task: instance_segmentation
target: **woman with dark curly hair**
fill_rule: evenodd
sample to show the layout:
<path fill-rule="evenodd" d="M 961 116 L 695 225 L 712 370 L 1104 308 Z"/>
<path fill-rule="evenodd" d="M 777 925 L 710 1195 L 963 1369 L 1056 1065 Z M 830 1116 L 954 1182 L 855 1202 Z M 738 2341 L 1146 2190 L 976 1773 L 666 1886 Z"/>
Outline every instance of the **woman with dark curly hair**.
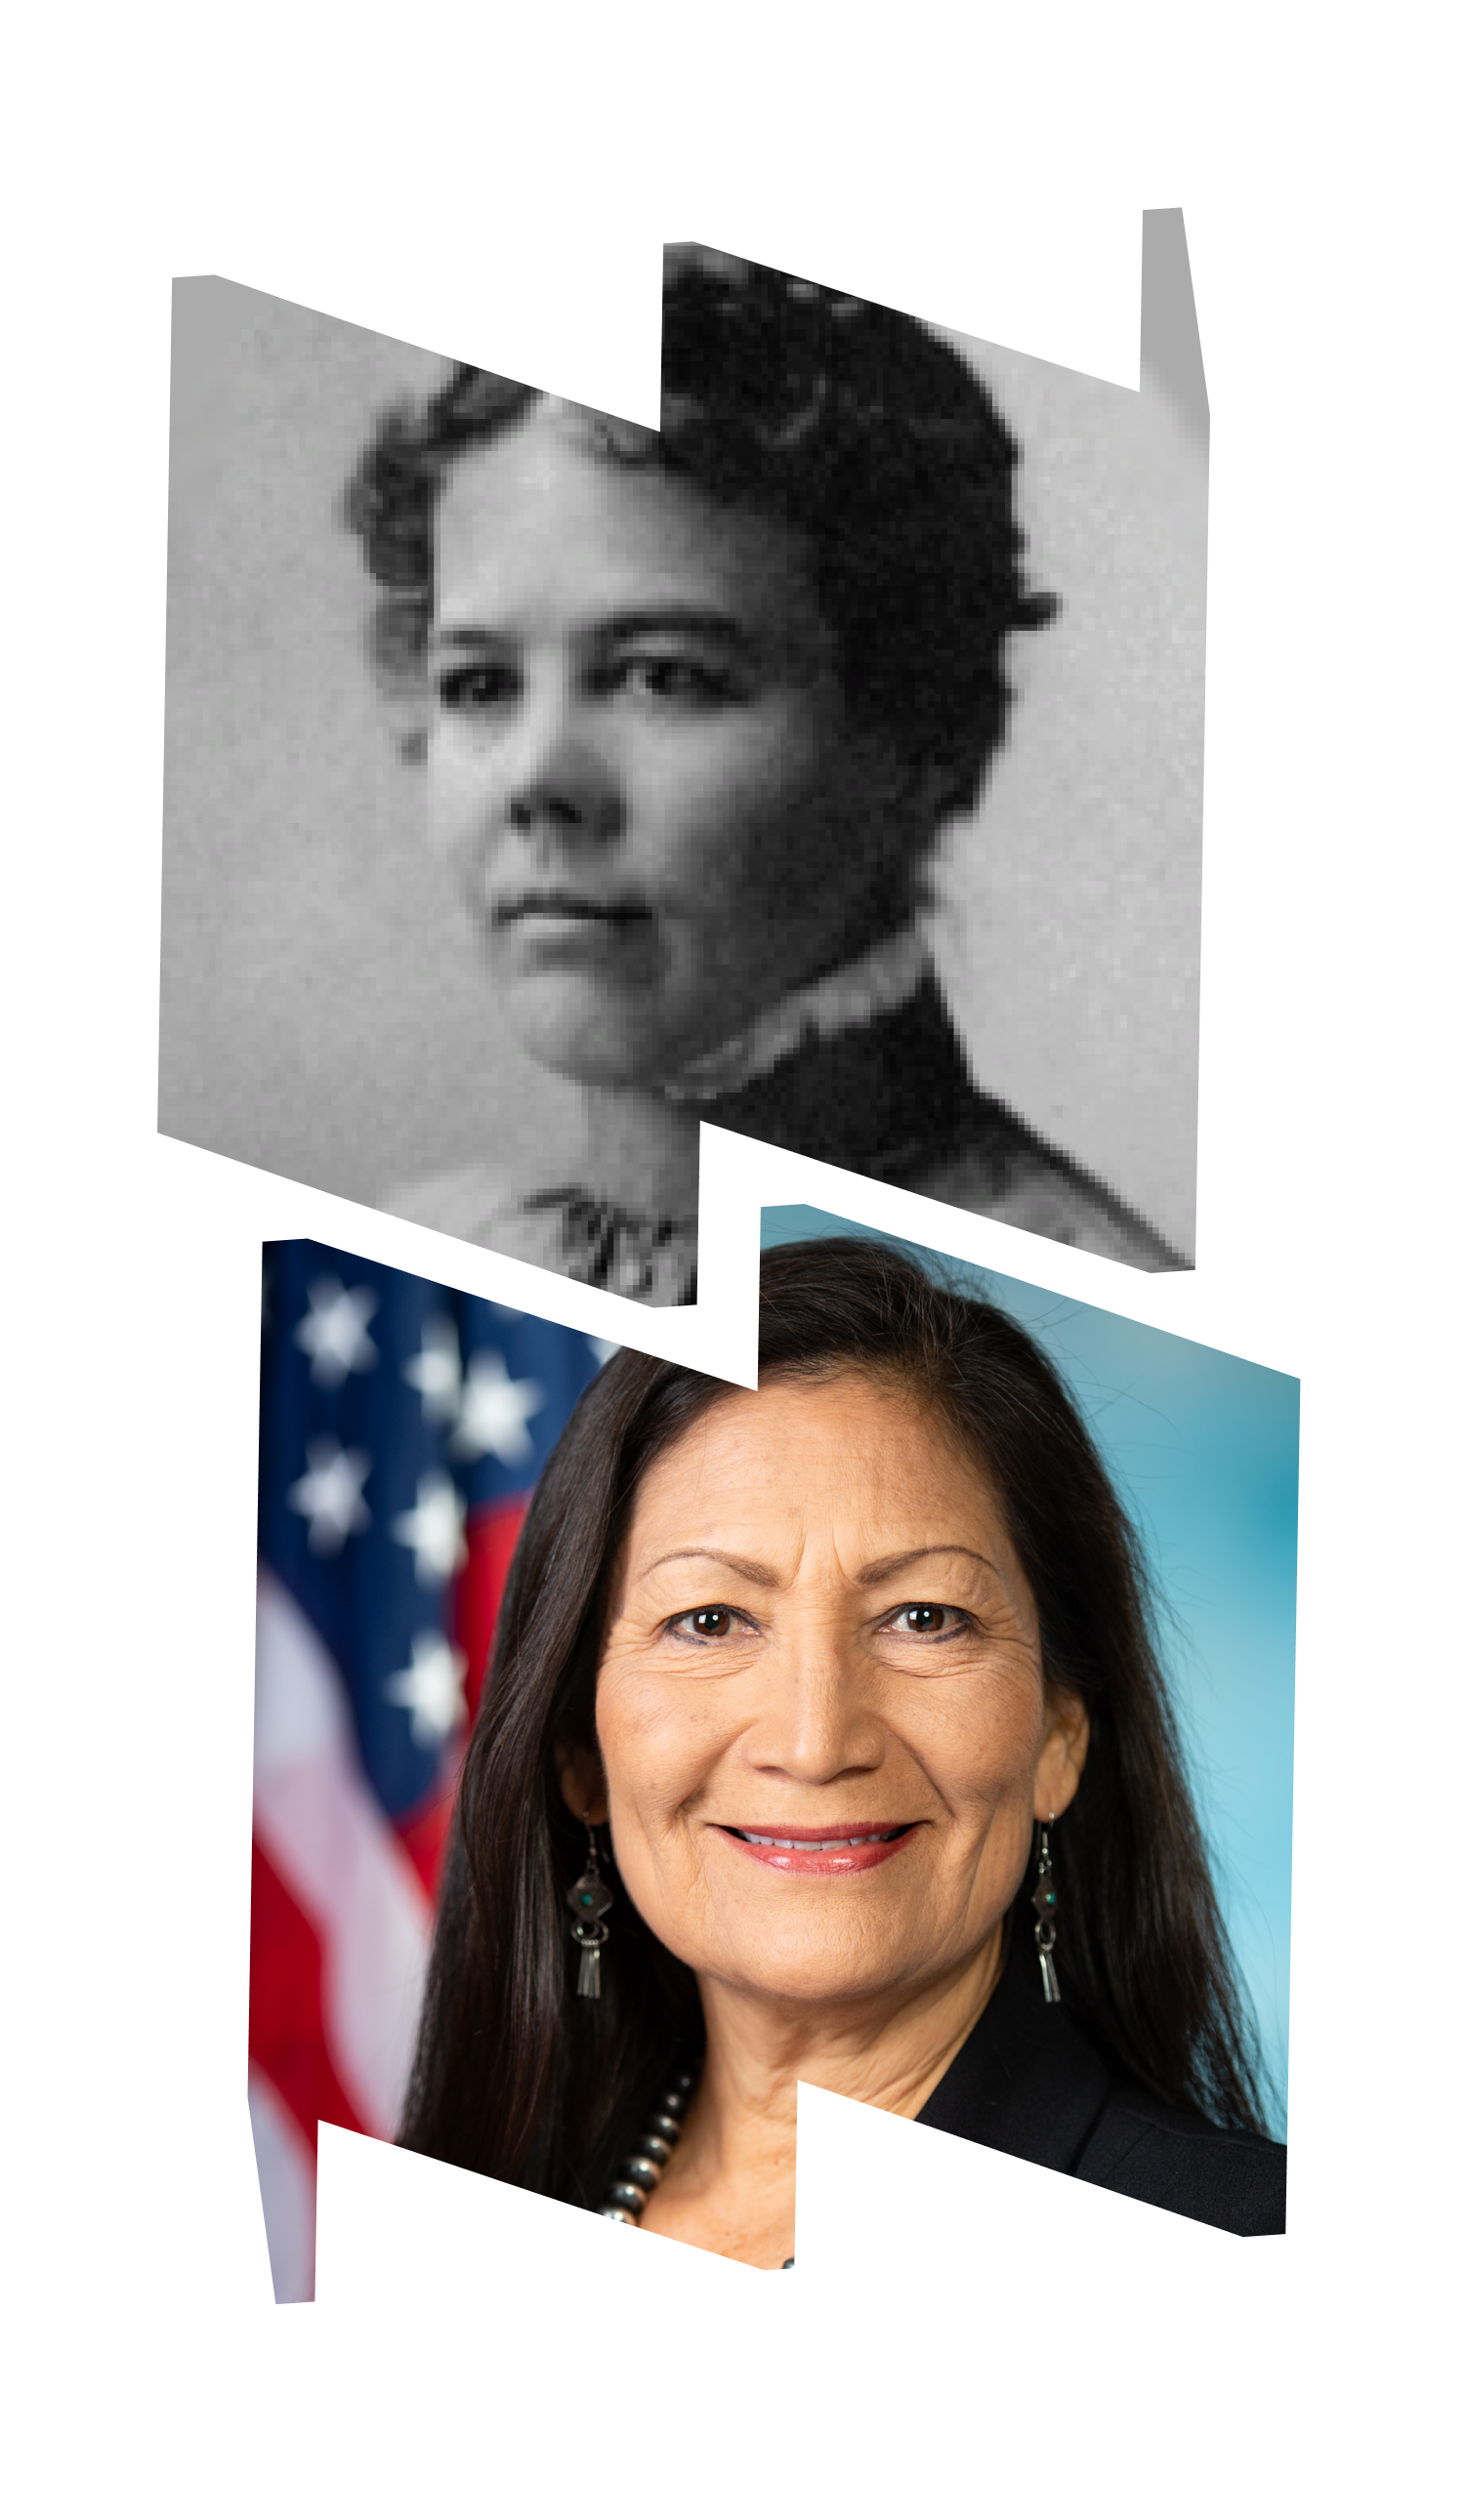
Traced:
<path fill-rule="evenodd" d="M 905 1254 L 853 1238 L 776 1247 L 762 1261 L 758 1389 L 751 1391 L 623 1349 L 585 1392 L 537 1487 L 508 1579 L 489 1681 L 463 1768 L 402 2141 L 430 2155 L 767 2268 L 793 2255 L 795 2087 L 801 2079 L 1240 2234 L 1283 2228 L 1285 2152 L 1265 2136 L 1253 2033 L 1238 1993 L 1151 1629 L 1145 1572 L 1133 1534 L 1071 1397 L 1034 1341 L 993 1305 L 936 1283 Z"/>
<path fill-rule="evenodd" d="M 946 820 L 975 802 L 1007 717 L 1006 641 L 1055 608 L 1026 585 L 1011 492 L 1017 450 L 984 385 L 959 354 L 911 318 L 697 248 L 669 253 L 664 298 L 662 428 L 654 432 L 464 366 L 425 405 L 388 415 L 349 485 L 345 511 L 380 585 L 376 656 L 406 714 L 405 747 L 428 764 L 435 829 L 458 860 L 495 979 L 530 1056 L 584 1090 L 584 1151 L 572 1177 L 535 1180 L 478 1165 L 392 1201 L 426 1223 L 654 1303 L 690 1300 L 695 1277 L 698 1126 L 701 1118 L 1149 1269 L 1180 1265 L 1159 1235 L 970 1081 L 919 930 L 924 867 Z"/>

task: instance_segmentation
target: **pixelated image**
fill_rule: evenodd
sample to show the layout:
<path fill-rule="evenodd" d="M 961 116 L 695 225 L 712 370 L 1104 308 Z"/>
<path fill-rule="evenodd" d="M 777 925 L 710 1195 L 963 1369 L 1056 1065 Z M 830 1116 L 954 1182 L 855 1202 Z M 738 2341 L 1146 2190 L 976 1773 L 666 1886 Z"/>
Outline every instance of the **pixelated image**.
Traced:
<path fill-rule="evenodd" d="M 1146 221 L 1144 386 L 1128 394 L 811 282 L 690 245 L 665 253 L 659 431 L 216 281 L 180 284 L 176 324 L 160 1126 L 562 1274 L 659 1305 L 695 1300 L 701 1120 L 1151 1271 L 1191 1265 L 1207 418 L 1178 212 Z"/>

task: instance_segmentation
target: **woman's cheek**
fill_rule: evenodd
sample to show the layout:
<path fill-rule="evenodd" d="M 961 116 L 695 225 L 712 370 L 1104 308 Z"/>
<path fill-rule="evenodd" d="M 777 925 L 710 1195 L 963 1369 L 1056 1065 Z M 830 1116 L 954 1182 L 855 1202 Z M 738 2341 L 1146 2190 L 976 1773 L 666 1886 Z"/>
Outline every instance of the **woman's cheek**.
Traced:
<path fill-rule="evenodd" d="M 638 1913 L 668 1948 L 693 1960 L 698 1956 L 686 1942 L 686 1934 L 701 1905 L 697 1843 L 683 1821 L 684 1778 L 656 1760 L 655 1753 L 639 1764 L 632 1776 L 618 1775 L 609 1758 L 607 1763 L 612 1851 L 621 1884 Z"/>
<path fill-rule="evenodd" d="M 962 1689 L 932 1714 L 923 1755 L 953 1804 L 990 1813 L 1014 1795 L 1028 1795 L 1043 1739 L 1043 1691 L 1033 1661 L 1025 1651 L 1018 1650 L 989 1659 L 970 1688 Z"/>
<path fill-rule="evenodd" d="M 804 727 L 746 719 L 731 715 L 721 737 L 701 729 L 698 742 L 669 746 L 656 763 L 646 762 L 640 787 L 653 810 L 667 854 L 681 860 L 680 874 L 713 896 L 728 900 L 745 880 L 785 867 L 796 830 L 807 827 L 810 806 L 820 789 L 820 758 Z"/>
<path fill-rule="evenodd" d="M 719 1731 L 713 1697 L 699 1674 L 659 1672 L 634 1652 L 606 1657 L 598 1684 L 596 1707 L 597 1732 L 609 1782 L 629 1808 L 648 1818 L 676 1810 L 697 1788 L 716 1752 Z"/>

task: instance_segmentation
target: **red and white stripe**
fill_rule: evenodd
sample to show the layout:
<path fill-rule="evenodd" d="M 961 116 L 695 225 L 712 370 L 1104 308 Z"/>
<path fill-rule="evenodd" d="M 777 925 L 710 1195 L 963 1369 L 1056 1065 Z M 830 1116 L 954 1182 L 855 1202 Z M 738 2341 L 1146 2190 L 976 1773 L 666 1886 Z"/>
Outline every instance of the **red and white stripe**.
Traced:
<path fill-rule="evenodd" d="M 387 2140 L 395 2133 L 409 2071 L 431 1935 L 432 1905 L 420 1871 L 373 1796 L 361 1772 L 344 1687 L 318 1636 L 278 1578 L 260 1569 L 256 1636 L 251 2026 L 251 2097 L 277 2300 L 309 2298 L 312 2277 L 316 2128 L 321 2117 Z"/>

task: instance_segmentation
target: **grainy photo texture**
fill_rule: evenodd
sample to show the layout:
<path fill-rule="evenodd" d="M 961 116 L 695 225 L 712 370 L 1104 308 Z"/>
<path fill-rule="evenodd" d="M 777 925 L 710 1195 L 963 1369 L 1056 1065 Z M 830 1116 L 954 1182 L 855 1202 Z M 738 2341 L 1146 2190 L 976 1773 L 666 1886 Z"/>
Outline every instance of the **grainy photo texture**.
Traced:
<path fill-rule="evenodd" d="M 209 282 L 181 291 L 175 406 L 160 1126 L 529 1262 L 656 1304 L 694 1300 L 702 1120 L 1147 1270 L 1189 1266 L 1193 1221 L 1206 419 L 1178 213 L 1148 222 L 1146 387 L 1103 387 L 826 287 L 692 245 L 666 250 L 658 430 Z"/>

